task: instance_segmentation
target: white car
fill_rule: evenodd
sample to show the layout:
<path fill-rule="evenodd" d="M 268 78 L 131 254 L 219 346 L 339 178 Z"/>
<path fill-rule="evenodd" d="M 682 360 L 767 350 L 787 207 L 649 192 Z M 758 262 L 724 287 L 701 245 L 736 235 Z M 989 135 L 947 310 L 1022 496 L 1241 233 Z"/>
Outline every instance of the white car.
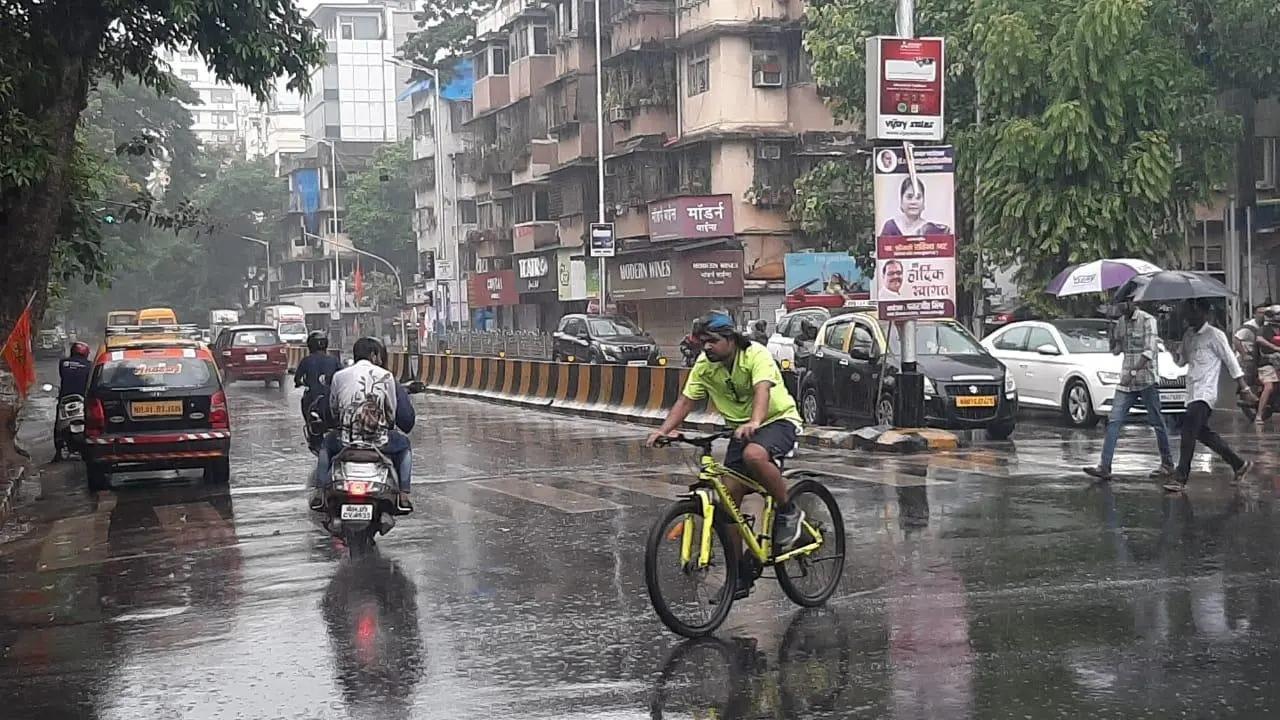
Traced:
<path fill-rule="evenodd" d="M 801 309 L 784 314 L 778 321 L 772 334 L 768 340 L 767 347 L 776 363 L 782 364 L 784 360 L 790 363 L 794 363 L 796 342 L 803 337 L 803 321 L 807 319 L 811 321 L 816 329 L 832 316 L 829 310 L 819 307 Z"/>
<path fill-rule="evenodd" d="M 1101 319 L 1062 319 L 1050 321 L 1024 321 L 1001 327 L 981 342 L 992 354 L 1004 363 L 1017 383 L 1020 406 L 1059 409 L 1068 425 L 1088 428 L 1110 414 L 1122 366 L 1123 356 L 1111 354 L 1109 338 L 1113 321 Z M 1178 366 L 1161 344 L 1157 366 L 1162 413 L 1184 413 L 1186 402 L 1186 368 Z M 1140 414 L 1146 411 L 1139 402 L 1130 414 Z"/>

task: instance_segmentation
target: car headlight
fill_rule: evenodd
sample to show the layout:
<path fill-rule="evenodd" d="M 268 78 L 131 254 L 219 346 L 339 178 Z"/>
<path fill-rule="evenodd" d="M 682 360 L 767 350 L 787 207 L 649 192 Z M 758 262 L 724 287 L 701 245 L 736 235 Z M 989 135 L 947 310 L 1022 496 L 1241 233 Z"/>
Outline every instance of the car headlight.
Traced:
<path fill-rule="evenodd" d="M 1099 371 L 1097 375 L 1100 382 L 1105 385 L 1117 385 L 1120 381 L 1120 372 L 1103 371 Z"/>
<path fill-rule="evenodd" d="M 1006 373 L 1004 381 L 1004 390 L 1007 395 L 1011 395 L 1016 392 L 1016 383 L 1014 377 Z"/>
<path fill-rule="evenodd" d="M 602 355 L 607 359 L 613 359 L 615 353 L 618 352 L 618 348 L 605 345 L 601 345 L 600 348 Z"/>
<path fill-rule="evenodd" d="M 929 377 L 923 377 L 923 392 L 926 397 L 931 397 L 936 394 L 935 386 Z"/>

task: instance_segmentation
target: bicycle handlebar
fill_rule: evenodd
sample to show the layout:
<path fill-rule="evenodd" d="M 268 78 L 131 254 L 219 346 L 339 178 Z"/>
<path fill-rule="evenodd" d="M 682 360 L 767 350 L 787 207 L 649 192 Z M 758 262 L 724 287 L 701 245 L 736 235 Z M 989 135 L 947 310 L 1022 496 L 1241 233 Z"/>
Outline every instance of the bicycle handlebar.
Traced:
<path fill-rule="evenodd" d="M 714 442 L 717 440 L 733 438 L 734 430 L 724 430 L 713 434 L 699 437 L 690 437 L 683 434 L 679 434 L 675 436 L 659 438 L 654 444 L 658 447 L 666 447 L 673 443 L 682 443 L 709 450 Z"/>

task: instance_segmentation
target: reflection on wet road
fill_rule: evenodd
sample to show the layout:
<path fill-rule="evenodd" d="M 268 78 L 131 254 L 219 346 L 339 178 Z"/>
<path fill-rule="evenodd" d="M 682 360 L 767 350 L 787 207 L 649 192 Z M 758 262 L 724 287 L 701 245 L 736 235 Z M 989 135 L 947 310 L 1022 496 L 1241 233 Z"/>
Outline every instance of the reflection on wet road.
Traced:
<path fill-rule="evenodd" d="M 642 429 L 436 396 L 417 396 L 420 421 L 414 434 L 416 514 L 381 541 L 377 557 L 353 563 L 308 521 L 302 491 L 309 468 L 292 394 L 242 383 L 230 389 L 235 436 L 230 492 L 189 480 L 136 479 L 92 499 L 78 467 L 50 473 L 13 520 L 0 548 L 0 707 L 4 718 L 813 718 L 1274 717 L 1279 710 L 1280 604 L 1275 498 L 1280 440 L 1231 422 L 1226 434 L 1257 457 L 1260 470 L 1236 492 L 1223 467 L 1200 456 L 1188 495 L 1170 498 L 1141 477 L 1154 461 L 1141 426 L 1126 434 L 1114 468 L 1123 478 L 1108 486 L 1089 485 L 1077 469 L 1096 460 L 1102 434 L 1029 423 L 1012 444 L 983 444 L 950 454 L 890 458 L 803 453 L 802 459 L 845 476 L 828 483 L 843 507 L 849 543 L 845 577 L 828 609 L 801 612 L 768 580 L 734 610 L 716 638 L 680 643 L 654 617 L 643 584 L 643 538 L 658 509 L 685 486 L 693 459 L 680 450 L 645 450 Z"/>

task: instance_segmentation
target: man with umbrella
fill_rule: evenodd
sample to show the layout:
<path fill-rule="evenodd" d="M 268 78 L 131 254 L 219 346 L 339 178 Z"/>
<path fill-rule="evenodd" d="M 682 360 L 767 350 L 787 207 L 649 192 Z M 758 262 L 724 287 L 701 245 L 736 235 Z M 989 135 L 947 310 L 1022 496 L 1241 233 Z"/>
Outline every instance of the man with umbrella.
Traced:
<path fill-rule="evenodd" d="M 1146 409 L 1146 419 L 1155 432 L 1161 459 L 1161 466 L 1150 474 L 1152 478 L 1172 479 L 1174 469 L 1167 429 L 1162 413 L 1157 378 L 1157 365 L 1159 353 L 1157 325 L 1154 316 L 1140 309 L 1131 298 L 1123 298 L 1119 304 L 1122 314 L 1111 339 L 1112 354 L 1123 354 L 1121 373 L 1108 423 L 1100 462 L 1097 466 L 1084 468 L 1084 473 L 1105 482 L 1111 479 L 1111 464 L 1121 428 L 1131 408 L 1140 398 Z"/>

